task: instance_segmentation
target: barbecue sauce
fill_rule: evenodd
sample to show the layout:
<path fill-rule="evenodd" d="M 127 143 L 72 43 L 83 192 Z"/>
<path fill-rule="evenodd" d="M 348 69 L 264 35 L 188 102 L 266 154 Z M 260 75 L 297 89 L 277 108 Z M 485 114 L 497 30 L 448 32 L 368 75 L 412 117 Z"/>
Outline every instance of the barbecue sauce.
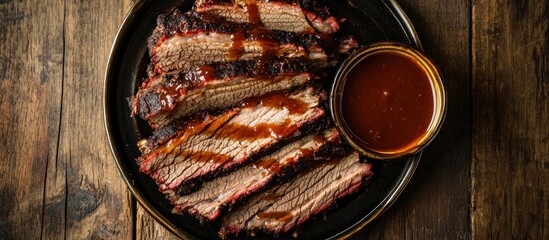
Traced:
<path fill-rule="evenodd" d="M 434 115 L 434 92 L 432 84 L 425 68 L 414 59 L 404 53 L 393 51 L 383 51 L 373 53 L 360 61 L 350 70 L 345 81 L 342 97 L 342 113 L 344 125 L 350 130 L 352 137 L 357 143 L 370 150 L 381 152 L 400 152 L 416 144 L 426 133 Z"/>
<path fill-rule="evenodd" d="M 255 98 L 247 100 L 243 104 L 244 107 L 254 107 L 259 104 L 265 107 L 269 107 L 277 109 L 283 109 L 283 108 L 288 110 L 289 114 L 296 115 L 300 115 L 305 113 L 308 109 L 308 104 L 298 99 L 291 98 L 287 96 L 285 92 L 274 92 L 265 95 L 259 98 Z"/>
<path fill-rule="evenodd" d="M 315 149 L 311 148 L 301 148 L 300 150 L 301 156 L 307 156 L 305 157 L 313 156 L 314 152 L 315 154 Z"/>
<path fill-rule="evenodd" d="M 258 75 L 268 75 L 264 68 L 264 63 L 269 60 L 273 59 L 277 57 L 277 52 L 278 48 L 275 39 L 275 37 L 271 31 L 263 26 L 255 25 L 249 32 L 248 40 L 253 41 L 257 41 L 261 47 L 262 51 L 260 56 L 258 57 L 259 63 L 259 68 L 254 71 L 258 71 Z"/>
<path fill-rule="evenodd" d="M 273 94 L 270 94 L 261 98 L 260 103 L 262 106 L 274 108 L 279 109 L 283 108 L 288 110 L 289 114 L 296 115 L 303 114 L 308 110 L 308 105 L 302 101 L 298 99 L 291 98 L 283 94 L 277 93 Z"/>
<path fill-rule="evenodd" d="M 261 63 L 263 63 L 277 57 L 277 52 L 278 48 L 275 42 L 275 37 L 269 29 L 265 27 L 261 19 L 258 6 L 256 0 L 244 0 L 245 9 L 248 14 L 248 27 L 237 27 L 234 34 L 231 35 L 232 41 L 229 53 L 229 59 L 234 60 L 241 58 L 244 51 L 243 45 L 245 41 L 256 41 L 260 45 L 262 50 L 261 54 L 258 58 Z M 260 64 L 256 70 L 254 70 L 262 74 L 264 71 L 264 64 Z"/>
<path fill-rule="evenodd" d="M 186 162 L 187 161 L 200 162 L 204 163 L 206 162 L 210 162 L 218 164 L 221 164 L 226 162 L 232 159 L 231 156 L 225 154 L 221 154 L 209 151 L 202 151 L 184 150 L 180 150 L 176 149 L 173 153 L 170 153 L 175 156 L 187 156 Z"/>
<path fill-rule="evenodd" d="M 248 39 L 251 40 L 263 41 L 272 42 L 274 41 L 275 37 L 271 31 L 269 29 L 262 26 L 255 26 L 249 31 L 249 35 Z"/>
<path fill-rule="evenodd" d="M 216 135 L 239 141 L 246 140 L 251 141 L 256 139 L 272 137 L 277 138 L 284 138 L 297 131 L 298 127 L 297 125 L 292 123 L 290 119 L 286 118 L 284 122 L 276 123 L 261 123 L 252 127 L 239 124 L 227 124 L 223 126 L 221 130 L 216 130 Z M 259 104 L 265 107 L 269 107 L 277 109 L 287 109 L 290 114 L 303 114 L 308 110 L 308 105 L 299 99 L 294 99 L 287 96 L 282 92 L 275 92 L 265 96 L 248 100 L 243 103 L 242 108 L 251 108 L 255 107 Z"/>
<path fill-rule="evenodd" d="M 244 29 L 240 28 L 236 28 L 233 34 L 231 34 L 231 43 L 228 56 L 229 60 L 237 60 L 241 57 L 244 52 L 244 39 L 245 41 Z"/>
<path fill-rule="evenodd" d="M 199 67 L 193 72 L 192 72 L 185 77 L 192 82 L 196 84 L 193 85 L 198 85 L 197 83 L 206 83 L 214 79 L 215 79 L 216 69 L 213 67 L 208 65 L 204 65 Z"/>
<path fill-rule="evenodd" d="M 261 20 L 258 7 L 256 0 L 244 0 L 245 6 L 246 4 L 246 9 L 248 13 L 248 22 L 252 24 L 263 25 L 263 24 L 261 21 Z"/>
<path fill-rule="evenodd" d="M 210 129 L 216 129 L 226 122 L 230 118 L 239 112 L 239 110 L 231 110 L 220 117 L 216 118 L 207 117 L 206 119 L 199 118 L 191 119 L 189 122 L 185 123 L 185 127 L 178 131 L 178 136 L 172 139 L 162 147 L 157 150 L 156 152 L 167 154 L 171 153 L 173 151 L 186 141 L 192 136 L 201 131 L 205 131 L 206 133 L 210 133 L 213 131 Z"/>
<path fill-rule="evenodd" d="M 252 141 L 258 139 L 271 137 L 278 138 L 282 138 L 286 137 L 297 130 L 298 126 L 294 124 L 291 124 L 290 120 L 286 119 L 284 123 L 262 123 L 257 125 L 253 127 L 237 124 L 225 125 L 220 133 L 221 136 L 227 136 L 227 138 L 234 140 L 245 140 Z"/>
<path fill-rule="evenodd" d="M 199 87 L 205 85 L 210 81 L 215 79 L 216 69 L 211 66 L 206 65 L 198 67 L 194 70 L 187 73 L 183 76 L 168 76 L 165 83 L 156 90 L 158 94 L 160 105 L 160 109 L 157 111 L 150 114 L 149 117 L 153 116 L 159 113 L 169 111 L 175 108 L 179 98 L 184 95 L 189 91 Z"/>
<path fill-rule="evenodd" d="M 257 214 L 257 217 L 260 219 L 275 219 L 279 221 L 286 221 L 290 220 L 293 216 L 291 213 L 291 212 L 282 211 L 280 212 L 261 212 Z"/>
<path fill-rule="evenodd" d="M 267 173 L 277 173 L 279 172 L 286 166 L 295 164 L 298 158 L 309 157 L 313 156 L 315 152 L 315 148 L 301 148 L 300 147 L 299 152 L 297 157 L 291 157 L 284 159 L 285 161 L 281 163 L 279 159 L 270 158 L 258 161 L 254 163 L 253 164 L 255 168 L 259 169 L 266 170 Z"/>
<path fill-rule="evenodd" d="M 270 159 L 263 160 L 253 163 L 254 168 L 261 170 L 261 171 L 262 176 L 273 175 L 271 174 L 279 173 L 285 166 L 286 165 L 279 163 L 279 159 L 275 159 L 269 158 Z"/>
<path fill-rule="evenodd" d="M 152 112 L 148 114 L 148 117 L 151 117 L 155 115 L 160 112 L 165 112 L 174 109 L 175 107 L 177 97 L 180 95 L 180 90 L 184 88 L 183 87 L 182 85 L 175 85 L 171 84 L 164 87 L 161 87 L 157 90 L 159 94 L 158 95 L 159 100 L 160 104 L 160 110 L 156 112 Z"/>

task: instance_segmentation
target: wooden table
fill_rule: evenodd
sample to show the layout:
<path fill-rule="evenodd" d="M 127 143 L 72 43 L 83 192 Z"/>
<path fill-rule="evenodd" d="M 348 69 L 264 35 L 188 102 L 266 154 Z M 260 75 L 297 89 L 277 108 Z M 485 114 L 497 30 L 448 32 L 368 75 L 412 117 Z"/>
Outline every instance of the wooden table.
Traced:
<path fill-rule="evenodd" d="M 549 239 L 549 2 L 545 0 L 531 1 L 474 0 L 470 1 L 441 0 L 398 0 L 417 28 L 426 51 L 439 65 L 444 75 L 449 97 L 449 110 L 444 127 L 437 139 L 426 151 L 414 178 L 394 206 L 379 219 L 356 235 L 354 239 L 527 239 Z M 103 76 L 109 51 L 118 27 L 134 2 L 130 0 L 45 1 L 13 0 L 0 0 L 0 154 L 0 239 L 169 239 L 176 238 L 152 219 L 133 199 L 119 174 L 109 148 L 103 125 L 102 106 Z"/>

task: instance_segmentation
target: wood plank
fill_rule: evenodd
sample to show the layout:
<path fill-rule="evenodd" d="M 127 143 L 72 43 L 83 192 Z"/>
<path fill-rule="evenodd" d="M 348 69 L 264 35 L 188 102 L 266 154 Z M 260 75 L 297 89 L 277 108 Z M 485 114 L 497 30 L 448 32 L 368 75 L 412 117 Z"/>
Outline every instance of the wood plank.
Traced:
<path fill-rule="evenodd" d="M 45 229 L 43 239 L 57 239 L 63 236 L 68 239 L 131 239 L 133 234 L 132 227 L 131 198 L 116 168 L 109 149 L 103 126 L 101 105 L 102 99 L 104 69 L 113 39 L 122 20 L 131 5 L 131 1 L 65 1 L 64 10 L 64 59 L 63 80 L 60 90 L 62 111 L 60 122 L 59 146 L 57 158 L 48 165 L 46 186 L 47 203 L 44 215 Z"/>
<path fill-rule="evenodd" d="M 180 239 L 170 232 L 159 223 L 150 215 L 146 212 L 147 211 L 138 204 L 137 203 L 136 227 L 136 240 L 175 240 Z"/>
<path fill-rule="evenodd" d="M 46 175 L 56 171 L 48 166 L 55 165 L 59 130 L 63 57 L 63 0 L 45 0 L 37 4 L 33 1 L 0 1 L 0 134 L 0 154 L 2 158 L 0 166 L 0 239 L 39 239 L 45 230 L 43 223 L 46 199 L 45 188 Z"/>
<path fill-rule="evenodd" d="M 474 239 L 549 239 L 549 38 L 549 2 L 545 0 L 533 1 L 495 1 L 473 0 L 473 112 L 472 217 L 472 233 Z"/>
<path fill-rule="evenodd" d="M 399 2 L 414 24 L 422 42 L 427 55 L 431 57 L 441 70 L 449 99 L 447 116 L 441 131 L 435 140 L 425 151 L 419 166 L 413 178 L 397 203 L 377 221 L 353 239 L 470 239 L 469 203 L 471 146 L 470 119 L 471 109 L 470 84 L 470 3 L 466 1 L 445 1 L 431 0 L 423 1 L 399 0 Z"/>

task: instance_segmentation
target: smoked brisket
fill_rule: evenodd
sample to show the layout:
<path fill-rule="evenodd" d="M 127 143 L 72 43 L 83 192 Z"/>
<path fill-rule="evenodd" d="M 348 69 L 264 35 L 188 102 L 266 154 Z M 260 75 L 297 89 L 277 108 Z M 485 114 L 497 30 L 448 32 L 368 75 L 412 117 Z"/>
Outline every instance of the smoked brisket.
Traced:
<path fill-rule="evenodd" d="M 300 166 L 303 160 L 314 159 L 317 152 L 329 144 L 333 144 L 339 140 L 339 136 L 338 131 L 332 128 L 321 133 L 314 133 L 302 138 L 287 145 L 279 150 L 260 159 L 244 166 L 226 176 L 220 177 L 204 184 L 200 190 L 188 195 L 178 196 L 174 193 L 171 197 L 176 212 L 188 212 L 200 219 L 214 220 L 218 217 L 225 206 L 234 204 L 242 198 L 264 189 L 264 187 L 282 174 L 290 170 L 294 170 Z"/>
<path fill-rule="evenodd" d="M 247 103 L 244 107 L 235 108 L 217 116 L 207 116 L 203 121 L 187 124 L 183 128 L 172 134 L 172 138 L 154 149 L 144 147 L 158 145 L 146 143 L 149 140 L 144 140 L 139 143 L 144 153 L 138 160 L 140 171 L 150 175 L 157 183 L 161 191 L 176 190 L 180 187 L 190 187 L 195 180 L 199 180 L 247 162 L 251 157 L 285 139 L 297 136 L 301 134 L 300 128 L 316 121 L 325 115 L 325 111 L 318 106 L 325 97 L 325 94 L 309 87 L 290 93 L 278 93 L 263 97 Z"/>
<path fill-rule="evenodd" d="M 311 169 L 302 173 L 296 178 L 288 182 L 270 189 L 252 198 L 238 208 L 228 213 L 223 219 L 223 223 L 220 232 L 220 236 L 225 237 L 229 234 L 237 234 L 243 230 L 251 234 L 261 231 L 277 235 L 290 231 L 307 220 L 312 216 L 323 211 L 333 204 L 339 198 L 356 192 L 361 184 L 367 182 L 372 175 L 371 164 L 360 162 L 358 153 L 354 152 L 342 159 L 334 159 L 318 164 Z"/>

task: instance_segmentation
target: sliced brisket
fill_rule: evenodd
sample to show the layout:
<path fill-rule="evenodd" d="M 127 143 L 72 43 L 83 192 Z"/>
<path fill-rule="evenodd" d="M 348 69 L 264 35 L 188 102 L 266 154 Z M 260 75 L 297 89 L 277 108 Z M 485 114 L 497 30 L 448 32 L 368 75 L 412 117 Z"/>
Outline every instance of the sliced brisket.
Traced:
<path fill-rule="evenodd" d="M 336 50 L 348 49 L 349 45 L 344 41 L 335 41 L 331 35 L 305 34 L 273 30 L 258 26 L 243 23 L 238 24 L 221 20 L 205 15 L 192 12 L 182 13 L 176 10 L 173 14 L 159 16 L 157 27 L 149 40 L 149 49 L 152 62 L 151 73 L 166 73 L 176 71 L 185 71 L 190 70 L 205 63 L 257 58 L 262 59 L 268 59 L 278 57 L 285 57 L 289 58 L 304 57 L 316 62 L 328 62 L 328 58 L 339 51 L 327 51 L 323 48 L 331 49 L 335 46 Z"/>
<path fill-rule="evenodd" d="M 183 117 L 206 111 L 212 111 L 232 107 L 247 98 L 256 97 L 271 92 L 290 89 L 303 84 L 311 80 L 310 65 L 305 59 L 281 59 L 267 62 L 262 62 L 258 60 L 245 60 L 223 63 L 214 63 L 200 67 L 185 74 L 171 74 L 154 76 L 145 81 L 135 96 L 131 98 L 130 105 L 133 115 L 137 115 L 148 121 L 153 128 L 159 128 Z"/>
<path fill-rule="evenodd" d="M 357 191 L 360 186 L 372 177 L 371 164 L 359 162 L 359 154 L 354 152 L 340 160 L 333 160 L 319 164 L 310 170 L 302 173 L 296 178 L 279 186 L 274 187 L 254 197 L 238 208 L 230 212 L 224 217 L 220 235 L 225 238 L 228 234 L 237 234 L 243 230 L 251 234 L 259 231 L 277 234 L 286 232 L 301 224 L 314 215 L 326 209 L 338 199 Z"/>
<path fill-rule="evenodd" d="M 178 10 L 158 16 L 156 28 L 148 40 L 150 63 L 147 70 L 148 78 L 144 79 L 136 94 L 128 99 L 133 116 L 137 115 L 148 122 L 153 131 L 151 136 L 137 143 L 142 155 L 136 159 L 140 172 L 147 174 L 155 181 L 159 189 L 174 206 L 173 213 L 188 213 L 201 220 L 213 221 L 229 210 L 223 218 L 220 236 L 224 237 L 244 231 L 251 235 L 259 231 L 277 235 L 289 231 L 330 206 L 338 199 L 354 192 L 372 177 L 371 164 L 359 162 L 359 155 L 341 143 L 337 129 L 322 125 L 328 121 L 323 106 L 327 97 L 323 85 L 313 81 L 328 76 L 324 68 L 336 66 L 341 57 L 359 46 L 353 37 L 334 33 L 339 30 L 339 21 L 330 14 L 327 8 L 312 0 L 196 0 L 193 9 L 184 13 Z"/>
<path fill-rule="evenodd" d="M 174 212 L 182 212 L 186 211 L 200 219 L 215 220 L 220 214 L 224 206 L 233 204 L 243 197 L 262 190 L 266 185 L 278 177 L 289 169 L 295 169 L 301 160 L 314 158 L 314 155 L 327 144 L 337 142 L 339 134 L 336 129 L 329 129 L 322 133 L 311 134 L 285 146 L 281 149 L 254 162 L 244 166 L 226 176 L 220 177 L 204 184 L 201 189 L 191 194 L 180 196 L 172 192 L 170 198 L 175 206 Z"/>
<path fill-rule="evenodd" d="M 339 22 L 334 18 L 325 13 L 325 9 L 321 9 L 311 6 L 311 1 L 301 1 L 283 0 L 279 1 L 263 0 L 198 0 L 194 3 L 196 12 L 208 13 L 222 18 L 229 21 L 242 23 L 246 22 L 258 24 L 263 24 L 266 28 L 294 32 L 312 33 L 316 31 L 322 33 L 335 33 L 339 28 Z"/>
<path fill-rule="evenodd" d="M 235 108 L 217 116 L 208 116 L 202 121 L 188 124 L 175 133 L 168 131 L 174 137 L 154 149 L 145 146 L 159 145 L 144 140 L 138 144 L 142 147 L 144 155 L 137 159 L 141 171 L 150 175 L 159 185 L 161 191 L 174 190 L 181 186 L 185 188 L 191 186 L 193 181 L 207 177 L 231 168 L 236 165 L 244 163 L 257 153 L 283 140 L 300 134 L 301 127 L 315 121 L 324 116 L 324 111 L 319 106 L 321 100 L 326 97 L 309 86 L 304 89 L 290 93 L 282 93 L 272 94 L 246 103 L 245 107 Z"/>

